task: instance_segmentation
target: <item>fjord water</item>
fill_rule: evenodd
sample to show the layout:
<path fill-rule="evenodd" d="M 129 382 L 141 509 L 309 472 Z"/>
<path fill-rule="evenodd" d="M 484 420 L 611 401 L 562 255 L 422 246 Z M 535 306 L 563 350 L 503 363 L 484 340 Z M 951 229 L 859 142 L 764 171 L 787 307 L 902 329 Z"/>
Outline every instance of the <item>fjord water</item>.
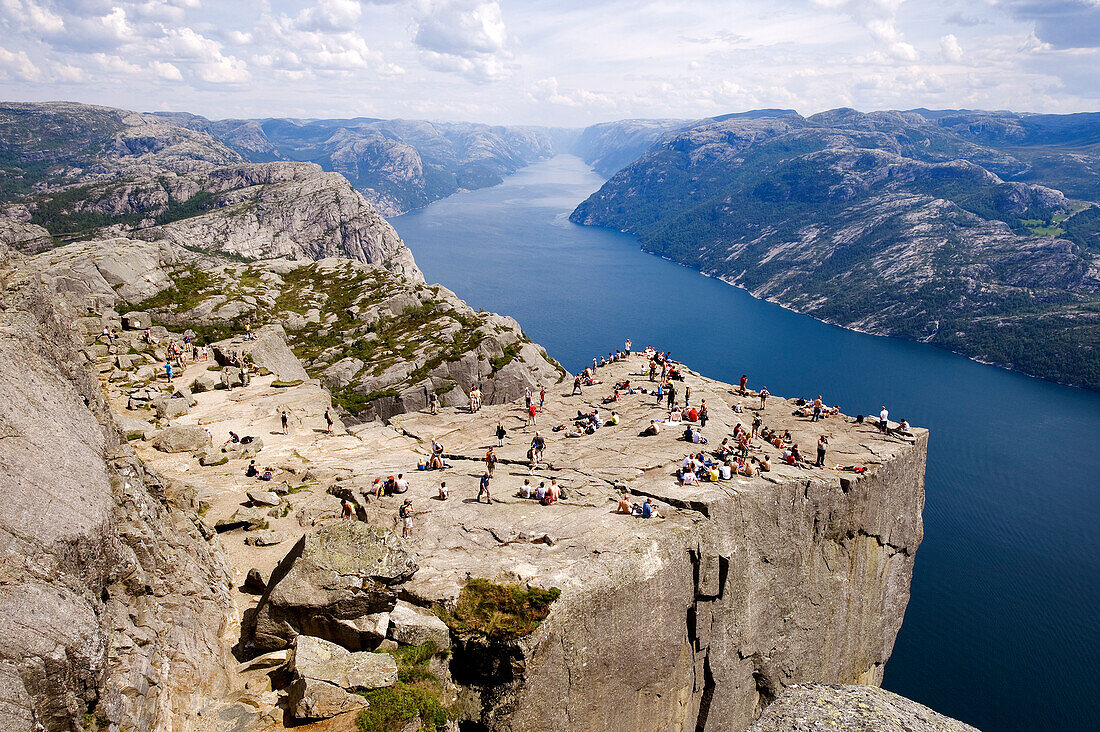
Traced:
<path fill-rule="evenodd" d="M 924 541 L 918 552 L 910 602 L 883 686 L 985 730 L 1094 729 L 1100 714 L 1100 642 L 1100 395 L 1056 385 L 977 363 L 926 345 L 860 334 L 821 323 L 753 298 L 738 289 L 642 251 L 632 236 L 570 224 L 568 214 L 604 181 L 575 156 L 560 156 L 520 171 L 497 187 L 459 194 L 392 220 L 430 282 L 441 282 L 474 306 L 514 316 L 530 336 L 573 372 L 631 338 L 636 349 L 652 343 L 706 375 L 733 383 L 746 372 L 751 386 L 790 396 L 822 395 L 849 414 L 876 414 L 884 403 L 893 416 L 930 429 Z"/>

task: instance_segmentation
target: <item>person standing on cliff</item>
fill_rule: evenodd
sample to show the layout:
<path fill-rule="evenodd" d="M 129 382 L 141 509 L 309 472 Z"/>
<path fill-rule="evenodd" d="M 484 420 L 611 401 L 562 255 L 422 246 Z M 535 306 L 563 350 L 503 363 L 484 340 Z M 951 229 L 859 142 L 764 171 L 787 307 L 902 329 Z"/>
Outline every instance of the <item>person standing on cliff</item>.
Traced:
<path fill-rule="evenodd" d="M 498 421 L 498 424 L 496 430 L 497 446 L 503 446 L 503 440 L 507 434 L 506 430 L 503 426 L 502 422 Z"/>
<path fill-rule="evenodd" d="M 739 381 L 740 389 L 740 394 L 745 396 L 747 389 L 747 375 L 743 373 L 740 378 L 740 383 Z"/>
<path fill-rule="evenodd" d="M 413 517 L 415 512 L 410 498 L 406 498 L 399 510 L 399 514 L 403 524 L 402 538 L 411 538 Z"/>
<path fill-rule="evenodd" d="M 888 422 L 889 412 L 885 406 L 886 405 L 882 405 L 880 413 L 880 428 L 884 433 L 888 433 L 889 430 L 888 426 Z"/>
<path fill-rule="evenodd" d="M 624 350 L 627 357 L 631 355 L 632 342 L 630 338 L 627 338 L 625 342 L 625 346 Z"/>
<path fill-rule="evenodd" d="M 762 410 L 766 408 L 766 403 L 767 399 L 770 393 L 765 385 L 759 393 L 760 403 L 760 409 Z"/>
<path fill-rule="evenodd" d="M 685 407 L 689 405 L 690 396 L 691 392 L 690 386 L 685 385 L 685 390 L 684 394 L 685 398 Z"/>
<path fill-rule="evenodd" d="M 326 408 L 325 414 L 325 418 L 327 426 L 326 432 L 331 433 L 333 428 L 334 422 L 333 418 L 331 414 L 331 408 Z"/>
<path fill-rule="evenodd" d="M 546 394 L 545 388 L 541 388 L 539 395 L 539 410 L 543 410 L 545 402 Z"/>
<path fill-rule="evenodd" d="M 281 420 L 282 432 L 284 435 L 288 434 L 288 425 L 289 421 L 287 412 L 284 409 L 281 414 Z"/>
<path fill-rule="evenodd" d="M 477 497 L 477 502 L 481 503 L 481 496 L 484 494 L 486 498 L 486 502 L 491 505 L 491 498 L 489 486 L 492 475 L 488 472 L 484 472 L 480 479 L 479 490 Z"/>
<path fill-rule="evenodd" d="M 826 454 L 828 443 L 828 439 L 825 435 L 821 435 L 818 440 L 817 445 L 817 458 L 815 466 L 820 468 L 824 468 Z"/>
<path fill-rule="evenodd" d="M 429 396 L 429 404 L 430 414 L 434 415 L 438 414 L 439 404 L 439 397 L 433 389 Z"/>
<path fill-rule="evenodd" d="M 573 385 L 573 390 L 571 395 L 575 395 L 581 392 L 581 377 L 578 373 L 575 377 Z"/>
<path fill-rule="evenodd" d="M 536 422 L 537 408 L 533 403 L 528 406 L 527 410 L 528 414 L 527 420 L 525 428 L 537 423 Z"/>
<path fill-rule="evenodd" d="M 675 389 L 674 385 L 670 382 L 667 387 L 667 396 L 666 403 L 669 408 L 672 408 L 675 403 Z"/>
<path fill-rule="evenodd" d="M 498 459 L 493 448 L 491 446 L 486 454 L 484 459 L 486 466 L 486 472 L 491 478 L 493 475 L 494 469 Z"/>

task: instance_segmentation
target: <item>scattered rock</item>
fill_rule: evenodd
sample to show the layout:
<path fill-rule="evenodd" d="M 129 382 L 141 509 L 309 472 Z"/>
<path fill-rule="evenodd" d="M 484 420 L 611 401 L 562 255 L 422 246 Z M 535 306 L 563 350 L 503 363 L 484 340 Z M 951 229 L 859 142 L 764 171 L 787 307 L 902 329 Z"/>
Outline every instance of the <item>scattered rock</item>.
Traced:
<path fill-rule="evenodd" d="M 281 501 L 279 496 L 272 492 L 260 490 L 247 491 L 247 496 L 250 502 L 255 506 L 277 506 Z"/>
<path fill-rule="evenodd" d="M 259 547 L 276 545 L 285 541 L 287 537 L 284 533 L 271 530 L 257 531 L 251 536 L 245 539 L 245 544 Z"/>
<path fill-rule="evenodd" d="M 169 427 L 160 431 L 151 443 L 154 448 L 163 452 L 173 453 L 188 452 L 197 452 L 211 446 L 211 438 L 204 428 L 198 426 L 181 425 Z"/>
<path fill-rule="evenodd" d="M 203 374 L 195 379 L 190 388 L 192 393 L 201 393 L 211 391 L 216 388 L 217 382 L 213 377 L 208 374 Z"/>
<path fill-rule="evenodd" d="M 243 585 L 244 590 L 253 594 L 263 594 L 267 587 L 267 584 L 258 568 L 250 568 L 246 576 L 246 579 Z"/>
<path fill-rule="evenodd" d="M 419 645 L 430 642 L 434 643 L 441 650 L 451 647 L 449 629 L 441 619 L 432 613 L 403 601 L 399 601 L 389 615 L 390 625 L 388 636 L 400 644 L 411 645 Z"/>
<path fill-rule="evenodd" d="M 244 528 L 247 531 L 266 529 L 268 525 L 267 519 L 254 509 L 242 507 L 238 509 L 228 518 L 217 521 L 215 527 L 216 531 L 220 533 L 240 528 Z"/>

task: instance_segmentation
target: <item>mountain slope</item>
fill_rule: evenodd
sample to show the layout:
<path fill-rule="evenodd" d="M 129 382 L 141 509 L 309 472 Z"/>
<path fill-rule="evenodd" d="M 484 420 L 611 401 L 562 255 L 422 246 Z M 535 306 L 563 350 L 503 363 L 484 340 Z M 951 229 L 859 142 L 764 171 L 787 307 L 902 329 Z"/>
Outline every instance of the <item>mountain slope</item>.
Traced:
<path fill-rule="evenodd" d="M 1042 145 L 1046 158 L 1018 154 L 1015 147 L 980 144 L 974 121 L 962 135 L 955 115 L 932 119 L 913 112 L 861 114 L 852 110 L 835 110 L 808 118 L 793 115 L 755 119 L 709 120 L 662 139 L 642 158 L 621 171 L 573 212 L 572 221 L 637 233 L 645 249 L 696 267 L 771 300 L 820 319 L 869 332 L 922 340 L 984 360 L 1067 383 L 1100 388 L 1100 248 L 1096 248 L 1098 210 L 1087 201 L 1067 199 L 1061 191 L 1029 183 L 1052 178 L 1080 193 L 1094 189 L 1098 157 L 1090 151 L 1088 125 L 1078 127 L 1060 147 Z"/>
<path fill-rule="evenodd" d="M 288 162 L 253 164 L 205 132 L 177 126 L 162 118 L 107 108 L 67 103 L 0 105 L 0 165 L 5 183 L 0 192 L 0 240 L 25 251 L 36 251 L 61 243 L 106 235 L 125 235 L 146 239 L 169 238 L 193 249 L 247 258 L 285 256 L 312 259 L 343 255 L 423 281 L 410 253 L 389 224 L 339 175 L 324 172 L 315 164 Z"/>
<path fill-rule="evenodd" d="M 385 216 L 397 215 L 460 191 L 499 184 L 504 177 L 571 144 L 571 133 L 551 128 L 493 126 L 471 123 L 437 123 L 413 120 L 385 120 L 370 118 L 311 120 L 276 118 L 261 120 L 210 120 L 181 112 L 162 115 L 189 128 L 206 131 L 250 161 L 289 160 L 315 162 L 325 170 L 341 173 Z"/>

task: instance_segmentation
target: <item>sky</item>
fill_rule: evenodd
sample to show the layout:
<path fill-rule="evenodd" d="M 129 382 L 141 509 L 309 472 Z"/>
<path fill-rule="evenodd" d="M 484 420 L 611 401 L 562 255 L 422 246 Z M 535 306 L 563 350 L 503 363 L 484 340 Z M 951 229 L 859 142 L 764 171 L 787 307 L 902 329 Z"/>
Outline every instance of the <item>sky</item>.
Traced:
<path fill-rule="evenodd" d="M 698 118 L 758 108 L 789 108 L 807 114 L 842 106 L 860 109 L 963 108 L 1065 113 L 1100 110 L 1100 0 L 451 0 L 133 0 L 0 0 L 0 99 L 7 101 L 71 100 L 145 111 L 187 111 L 209 117 L 374 117 L 576 126 L 617 119 L 644 117 Z"/>

